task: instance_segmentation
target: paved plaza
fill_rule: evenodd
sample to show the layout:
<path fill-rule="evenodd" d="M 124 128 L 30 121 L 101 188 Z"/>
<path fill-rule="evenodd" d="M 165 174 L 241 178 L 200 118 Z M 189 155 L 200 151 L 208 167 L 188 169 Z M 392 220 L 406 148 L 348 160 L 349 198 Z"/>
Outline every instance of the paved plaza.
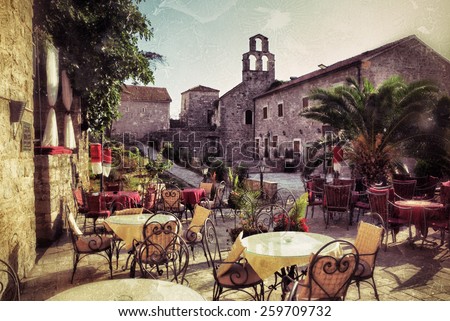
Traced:
<path fill-rule="evenodd" d="M 402 230 L 398 235 L 396 244 L 389 243 L 387 251 L 381 250 L 378 255 L 375 277 L 381 301 L 413 301 L 417 300 L 446 301 L 450 300 L 450 256 L 447 244 L 439 247 L 437 239 L 434 245 L 426 244 L 421 248 L 421 241 L 417 240 L 413 248 L 407 243 L 407 230 Z M 72 268 L 72 249 L 69 237 L 65 233 L 53 245 L 47 248 L 39 248 L 35 266 L 22 282 L 23 291 L 22 300 L 45 300 L 58 293 L 71 287 L 86 283 L 109 278 L 108 268 L 105 260 L 94 256 L 88 257 L 80 262 L 75 276 L 74 285 L 70 283 Z M 206 300 L 212 300 L 213 278 L 211 268 L 207 266 L 201 248 L 196 248 L 194 258 L 190 257 L 187 279 L 190 287 L 201 293 Z M 311 232 L 325 234 L 335 238 L 354 241 L 357 230 L 356 223 L 347 230 L 345 219 L 334 221 L 326 230 L 321 210 L 316 209 L 313 219 L 308 216 L 308 223 Z M 296 196 L 303 192 L 299 174 L 275 173 L 265 175 L 265 179 L 279 183 L 279 187 L 290 188 Z M 228 249 L 230 245 L 227 229 L 234 227 L 235 222 L 232 210 L 225 210 L 225 223 L 218 216 L 216 228 L 220 239 L 221 249 Z M 352 285 L 348 290 L 347 300 L 376 300 L 370 286 L 362 285 L 361 298 L 359 298 L 356 286 Z M 202 176 L 175 167 L 171 172 L 196 186 Z M 123 252 L 120 257 L 119 268 L 113 271 L 113 278 L 129 278 L 129 273 L 121 269 L 125 262 L 127 253 Z M 248 300 L 247 296 L 238 293 L 224 296 L 222 300 Z M 281 293 L 278 288 L 271 296 L 269 300 L 279 300 Z M 270 285 L 273 280 L 269 279 L 264 281 L 266 286 Z M 438 237 L 438 232 L 430 235 Z"/>

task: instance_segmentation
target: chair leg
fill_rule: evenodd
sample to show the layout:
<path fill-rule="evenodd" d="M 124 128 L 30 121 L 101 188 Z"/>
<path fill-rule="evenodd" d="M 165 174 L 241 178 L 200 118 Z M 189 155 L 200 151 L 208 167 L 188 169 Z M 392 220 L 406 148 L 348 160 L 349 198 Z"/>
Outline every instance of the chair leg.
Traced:
<path fill-rule="evenodd" d="M 357 287 L 358 293 L 358 299 L 361 299 L 360 288 L 360 283 L 361 282 L 357 281 L 355 282 Z"/>
<path fill-rule="evenodd" d="M 372 276 L 372 288 L 373 286 L 375 296 L 377 301 L 380 301 L 379 296 L 378 294 L 376 285 L 373 275 Z"/>

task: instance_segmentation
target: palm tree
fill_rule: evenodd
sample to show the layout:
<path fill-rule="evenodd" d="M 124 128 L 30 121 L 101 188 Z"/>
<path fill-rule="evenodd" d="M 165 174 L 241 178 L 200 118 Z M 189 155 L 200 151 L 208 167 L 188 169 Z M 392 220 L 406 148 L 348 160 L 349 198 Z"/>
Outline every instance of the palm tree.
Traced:
<path fill-rule="evenodd" d="M 445 146 L 445 141 L 448 141 L 448 122 L 444 124 L 444 130 L 439 129 L 437 115 L 442 114 L 442 110 L 448 114 L 449 104 L 445 106 L 444 99 L 440 99 L 439 88 L 430 81 L 418 81 L 407 84 L 400 76 L 395 76 L 388 79 L 377 88 L 367 80 L 363 80 L 362 87 L 354 78 L 348 78 L 346 85 L 330 89 L 313 88 L 310 96 L 317 104 L 303 111 L 300 115 L 330 125 L 340 133 L 340 137 L 348 142 L 345 147 L 347 160 L 353 165 L 357 173 L 364 177 L 371 183 L 386 179 L 389 174 L 402 168 L 401 157 L 416 157 L 420 154 L 432 155 L 443 161 L 447 158 L 448 165 L 448 153 L 444 148 L 436 149 L 429 146 Z"/>

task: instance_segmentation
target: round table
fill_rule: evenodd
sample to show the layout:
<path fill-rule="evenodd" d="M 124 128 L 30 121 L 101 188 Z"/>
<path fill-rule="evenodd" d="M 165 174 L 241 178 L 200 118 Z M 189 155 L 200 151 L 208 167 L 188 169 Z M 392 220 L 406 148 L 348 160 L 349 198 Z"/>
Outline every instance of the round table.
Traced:
<path fill-rule="evenodd" d="M 205 189 L 201 188 L 186 188 L 182 190 L 182 195 L 183 203 L 186 205 L 188 209 L 192 210 L 196 204 L 198 204 L 202 198 L 206 197 L 206 194 Z"/>
<path fill-rule="evenodd" d="M 173 216 L 161 214 L 134 214 L 132 215 L 120 215 L 112 216 L 105 220 L 104 224 L 106 228 L 114 232 L 120 239 L 124 241 L 126 249 L 129 250 L 131 249 L 133 244 L 133 240 L 139 241 L 143 241 L 143 227 L 146 221 L 153 215 L 152 222 L 163 224 L 175 219 Z"/>
<path fill-rule="evenodd" d="M 114 279 L 89 283 L 71 288 L 60 293 L 48 299 L 48 301 L 205 301 L 201 294 L 186 286 L 179 284 L 161 280 L 151 279 Z"/>
<path fill-rule="evenodd" d="M 334 240 L 333 238 L 328 236 L 314 233 L 289 231 L 275 232 L 263 233 L 249 236 L 242 239 L 242 243 L 245 248 L 243 254 L 245 258 L 262 280 L 265 279 L 287 266 L 304 266 L 308 264 L 310 256 L 327 243 Z M 328 255 L 339 256 L 343 251 L 337 243 L 336 246 Z"/>
<path fill-rule="evenodd" d="M 444 207 L 443 204 L 429 201 L 425 200 L 400 200 L 395 202 L 396 205 L 407 208 L 411 208 L 411 222 L 415 225 L 416 229 L 420 233 L 425 236 L 427 235 L 424 224 L 424 217 L 425 209 L 436 210 L 442 209 Z M 404 217 L 405 210 L 400 209 L 398 213 L 399 217 Z"/>

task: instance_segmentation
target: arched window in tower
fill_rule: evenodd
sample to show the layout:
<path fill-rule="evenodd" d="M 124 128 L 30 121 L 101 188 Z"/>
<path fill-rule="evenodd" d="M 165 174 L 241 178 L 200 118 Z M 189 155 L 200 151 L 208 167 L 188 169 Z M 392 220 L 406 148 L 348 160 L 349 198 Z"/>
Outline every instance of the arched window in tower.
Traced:
<path fill-rule="evenodd" d="M 249 70 L 256 70 L 256 57 L 254 55 L 250 55 L 249 57 L 250 67 L 249 65 Z"/>
<path fill-rule="evenodd" d="M 264 71 L 268 71 L 268 58 L 267 56 L 263 56 L 262 59 L 262 70 Z"/>
<path fill-rule="evenodd" d="M 248 125 L 252 125 L 253 123 L 253 112 L 250 110 L 246 110 L 245 113 L 245 124 Z"/>
<path fill-rule="evenodd" d="M 262 40 L 258 38 L 255 38 L 255 47 L 256 51 L 262 51 Z"/>

